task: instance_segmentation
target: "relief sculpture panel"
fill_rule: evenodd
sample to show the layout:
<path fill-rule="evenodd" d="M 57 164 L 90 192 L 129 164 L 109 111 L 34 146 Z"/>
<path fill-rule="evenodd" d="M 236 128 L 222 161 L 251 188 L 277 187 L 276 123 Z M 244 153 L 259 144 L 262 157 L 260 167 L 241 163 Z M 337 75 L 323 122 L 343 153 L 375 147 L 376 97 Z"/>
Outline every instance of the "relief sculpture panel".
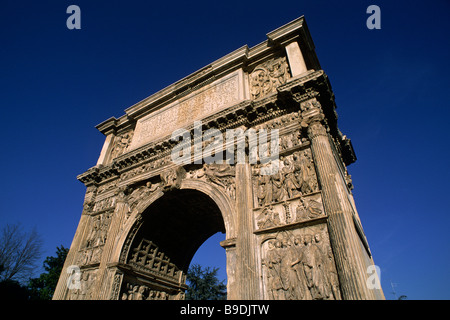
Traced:
<path fill-rule="evenodd" d="M 82 265 L 87 265 L 92 264 L 99 263 L 107 237 L 113 211 L 109 210 L 99 214 L 90 217 L 91 221 L 89 226 L 85 235 L 85 239 L 81 246 L 80 250 L 78 254 L 78 259 L 77 264 Z"/>
<path fill-rule="evenodd" d="M 326 224 L 322 224 L 289 231 L 284 231 L 264 237 L 261 244 L 262 254 L 261 264 L 264 283 L 264 298 L 279 300 L 340 300 L 341 297 L 338 278 L 334 260 L 329 241 Z"/>
<path fill-rule="evenodd" d="M 148 285 L 135 283 L 132 281 L 126 282 L 123 286 L 122 293 L 120 297 L 121 300 L 184 300 L 184 293 L 180 292 L 181 293 L 171 294 L 166 291 L 159 289 L 155 288 L 150 284 Z"/>
<path fill-rule="evenodd" d="M 325 217 L 324 209 L 323 208 L 321 194 L 318 193 L 303 197 L 296 197 L 280 203 L 271 204 L 261 208 L 254 209 L 255 221 L 255 230 L 261 230 L 299 223 L 305 222 L 316 219 Z"/>
<path fill-rule="evenodd" d="M 110 159 L 112 160 L 126 152 L 128 148 L 129 147 L 133 137 L 133 133 L 132 131 L 121 134 L 116 137 L 115 137 L 113 146 L 112 146 Z"/>
<path fill-rule="evenodd" d="M 97 274 L 98 270 L 96 269 L 94 270 L 83 270 L 80 277 L 80 283 L 79 287 L 74 289 L 70 290 L 67 298 L 69 300 L 92 300 L 94 292 L 94 288 L 97 278 Z"/>
<path fill-rule="evenodd" d="M 284 157 L 280 157 L 280 167 L 277 173 L 270 175 L 259 175 L 261 166 L 255 166 L 253 171 L 255 188 L 255 193 L 257 200 L 256 207 L 263 207 L 275 202 L 281 202 L 296 196 L 305 195 L 319 191 L 317 179 L 310 149 L 305 149 Z"/>
<path fill-rule="evenodd" d="M 243 73 L 241 69 L 227 76 L 212 83 L 180 100 L 173 103 L 161 110 L 139 120 L 136 125 L 135 134 L 130 148 L 133 149 L 165 135 L 169 135 L 176 129 L 188 125 L 194 121 L 244 100 L 243 77 Z"/>
<path fill-rule="evenodd" d="M 259 65 L 254 69 L 250 75 L 250 90 L 252 99 L 258 99 L 275 92 L 277 87 L 285 83 L 290 78 L 289 67 L 285 57 L 271 59 Z"/>
<path fill-rule="evenodd" d="M 203 164 L 202 168 L 189 170 L 186 174 L 186 178 L 193 179 L 198 179 L 209 182 L 223 189 L 229 197 L 233 200 L 235 199 L 235 167 L 228 164 L 219 164 L 214 163 L 210 164 Z"/>

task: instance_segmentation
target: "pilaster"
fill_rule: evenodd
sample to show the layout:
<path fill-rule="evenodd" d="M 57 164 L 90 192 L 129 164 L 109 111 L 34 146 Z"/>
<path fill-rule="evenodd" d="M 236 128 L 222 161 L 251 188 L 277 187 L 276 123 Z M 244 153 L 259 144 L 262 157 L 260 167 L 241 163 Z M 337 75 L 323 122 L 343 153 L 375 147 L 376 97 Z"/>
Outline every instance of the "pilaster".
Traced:
<path fill-rule="evenodd" d="M 236 299 L 250 300 L 261 299 L 258 295 L 259 291 L 259 282 L 257 270 L 255 241 L 253 232 L 252 207 L 253 200 L 251 178 L 251 169 L 250 164 L 236 164 L 236 207 L 238 230 L 238 235 L 236 241 L 236 279 L 238 283 L 236 283 L 237 291 Z"/>
<path fill-rule="evenodd" d="M 113 252 L 123 224 L 124 217 L 128 213 L 129 209 L 125 199 L 124 189 L 120 188 L 118 191 L 117 202 L 109 230 L 107 240 L 105 244 L 99 267 L 99 278 L 97 282 L 97 290 L 95 290 L 96 295 L 93 299 L 104 300 L 109 300 L 112 293 L 114 293 L 110 291 L 114 290 L 112 281 L 114 280 L 116 274 L 115 270 L 108 270 L 108 264 L 117 261 L 111 261 Z"/>

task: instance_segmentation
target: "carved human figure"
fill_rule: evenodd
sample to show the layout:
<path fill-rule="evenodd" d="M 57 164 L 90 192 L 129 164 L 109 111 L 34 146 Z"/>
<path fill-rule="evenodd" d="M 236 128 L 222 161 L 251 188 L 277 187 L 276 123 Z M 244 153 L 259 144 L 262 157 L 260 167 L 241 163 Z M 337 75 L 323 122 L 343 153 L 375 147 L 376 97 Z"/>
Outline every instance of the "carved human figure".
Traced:
<path fill-rule="evenodd" d="M 321 203 L 313 199 L 307 200 L 302 199 L 304 198 L 300 198 L 300 201 L 296 209 L 296 220 L 297 222 L 306 220 L 310 219 L 314 219 L 320 217 L 322 214 L 322 210 Z"/>
<path fill-rule="evenodd" d="M 315 175 L 313 166 L 313 162 L 309 155 L 307 151 L 303 151 L 297 158 L 297 165 L 299 170 L 297 173 L 297 180 L 301 190 L 302 194 L 306 194 L 314 192 L 317 188 L 316 186 Z"/>
<path fill-rule="evenodd" d="M 307 219 L 308 217 L 307 213 L 307 209 L 304 202 L 303 198 L 300 198 L 299 204 L 297 205 L 296 210 L 296 222 L 302 221 Z"/>
<path fill-rule="evenodd" d="M 144 298 L 144 294 L 147 288 L 146 286 L 143 285 L 139 286 L 139 287 L 137 291 L 134 295 L 133 300 L 145 300 Z"/>
<path fill-rule="evenodd" d="M 177 178 L 177 173 L 175 169 L 170 169 L 160 174 L 161 179 L 165 188 L 172 188 L 176 186 Z"/>
<path fill-rule="evenodd" d="M 113 159 L 119 156 L 125 152 L 129 145 L 131 141 L 133 134 L 134 133 L 126 133 L 122 135 L 117 137 L 113 148 L 111 152 L 111 159 Z"/>
<path fill-rule="evenodd" d="M 280 169 L 278 172 L 271 176 L 272 186 L 272 202 L 276 202 L 284 200 L 285 193 L 284 192 L 284 178 L 283 174 Z"/>
<path fill-rule="evenodd" d="M 279 213 L 273 209 L 273 206 L 269 205 L 271 206 L 266 207 L 257 218 L 257 224 L 260 229 L 263 229 L 277 226 L 281 224 L 281 219 L 280 221 Z"/>
<path fill-rule="evenodd" d="M 80 288 L 78 296 L 78 300 L 86 300 L 89 292 L 88 292 L 90 288 L 89 274 L 86 270 L 84 273 L 83 271 L 80 281 Z"/>
<path fill-rule="evenodd" d="M 159 183 L 155 184 L 150 181 L 147 181 L 145 185 L 138 188 L 134 189 L 131 193 L 127 198 L 127 202 L 129 206 L 129 212 L 131 212 L 135 209 L 139 202 L 139 201 L 148 197 L 160 187 Z"/>
<path fill-rule="evenodd" d="M 294 173 L 294 166 L 288 158 L 285 158 L 283 162 L 284 166 L 283 166 L 282 170 L 284 185 L 286 192 L 288 197 L 291 198 L 298 194 L 297 189 L 301 188 L 300 187 Z"/>
<path fill-rule="evenodd" d="M 281 262 L 280 256 L 275 247 L 275 240 L 270 240 L 268 243 L 268 248 L 265 258 L 262 263 L 266 268 L 267 289 L 269 293 L 270 299 L 277 300 L 278 298 L 279 290 L 282 286 L 280 275 L 280 260 Z"/>
<path fill-rule="evenodd" d="M 214 166 L 207 164 L 206 163 L 203 167 L 203 170 L 199 172 L 200 173 L 196 176 L 199 178 L 205 177 L 211 181 L 212 182 L 224 188 L 225 189 L 226 187 L 220 180 L 217 174 L 217 168 Z"/>
<path fill-rule="evenodd" d="M 275 243 L 276 248 L 280 251 L 280 276 L 282 287 L 278 291 L 278 299 L 284 300 L 288 300 L 293 299 L 292 295 L 292 289 L 293 283 L 290 281 L 292 280 L 291 273 L 291 265 L 290 256 L 288 250 L 288 242 L 286 238 L 282 240 Z"/>
<path fill-rule="evenodd" d="M 334 298 L 336 300 L 341 300 L 341 297 L 339 285 L 339 280 L 335 266 L 332 250 L 330 246 L 326 245 L 322 251 L 326 251 L 327 256 L 326 263 L 327 279 L 332 293 L 332 297 L 330 299 Z M 315 242 L 320 246 L 324 246 L 322 240 L 318 233 L 315 238 Z"/>
<path fill-rule="evenodd" d="M 265 70 L 261 68 L 253 72 L 251 76 L 251 84 L 250 86 L 251 90 L 251 94 L 254 99 L 259 98 L 263 96 L 271 90 L 272 86 L 271 87 L 271 82 L 266 70 Z"/>
<path fill-rule="evenodd" d="M 97 217 L 93 218 L 92 226 L 88 238 L 87 236 L 87 240 L 86 247 L 90 248 L 95 246 L 98 245 L 97 240 L 98 240 L 101 226 L 101 223 L 100 216 L 95 216 Z"/>
<path fill-rule="evenodd" d="M 301 262 L 302 252 L 303 246 L 302 248 L 303 242 L 300 236 L 299 238 L 294 238 L 293 242 L 293 246 L 291 246 L 290 255 L 290 266 L 292 282 L 294 284 L 291 288 L 293 298 L 299 300 L 311 300 L 311 296 L 307 287 L 306 281 L 305 274 L 303 270 L 303 265 Z"/>
<path fill-rule="evenodd" d="M 326 274 L 326 264 L 323 253 L 320 250 L 318 246 L 313 243 L 312 235 L 305 235 L 305 240 L 304 242 L 305 246 L 303 251 L 302 258 L 303 269 L 305 274 L 306 280 L 307 285 L 313 300 L 319 300 L 328 299 L 330 296 L 330 289 L 328 285 Z"/>
<path fill-rule="evenodd" d="M 271 203 L 273 198 L 272 193 L 273 193 L 271 176 L 269 175 L 263 175 L 258 178 L 258 197 L 260 202 L 259 205 L 261 206 L 266 205 Z"/>
<path fill-rule="evenodd" d="M 308 218 L 312 219 L 317 218 L 322 214 L 322 208 L 320 202 L 317 201 L 313 199 L 309 200 L 308 201 L 307 210 Z"/>
<path fill-rule="evenodd" d="M 273 79 L 273 85 L 278 86 L 283 84 L 286 82 L 287 68 L 285 61 L 285 60 L 280 59 L 275 61 L 275 62 L 272 66 L 268 68 L 270 77 Z"/>

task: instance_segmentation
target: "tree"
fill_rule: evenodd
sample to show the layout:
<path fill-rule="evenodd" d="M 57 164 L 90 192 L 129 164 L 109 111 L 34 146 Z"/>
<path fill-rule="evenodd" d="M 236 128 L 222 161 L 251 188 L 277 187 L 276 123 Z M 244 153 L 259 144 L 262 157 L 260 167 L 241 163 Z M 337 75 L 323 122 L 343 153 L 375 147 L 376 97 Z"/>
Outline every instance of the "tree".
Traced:
<path fill-rule="evenodd" d="M 217 274 L 218 268 L 214 268 L 211 270 L 209 266 L 204 269 L 198 264 L 193 264 L 189 269 L 187 273 L 187 280 L 188 288 L 186 292 L 186 300 L 226 300 L 226 286 L 223 281 L 218 281 Z"/>
<path fill-rule="evenodd" d="M 56 257 L 50 256 L 44 260 L 43 267 L 46 272 L 41 274 L 39 278 L 30 279 L 28 286 L 29 291 L 31 300 L 51 300 L 52 298 L 67 255 L 69 250 L 69 249 L 62 246 L 56 248 Z"/>
<path fill-rule="evenodd" d="M 37 261 L 41 255 L 42 239 L 34 229 L 28 233 L 22 231 L 20 225 L 11 225 L 7 224 L 2 230 L 0 236 L 0 282 L 9 281 L 16 281 L 20 283 L 26 282 L 36 269 L 36 265 Z"/>

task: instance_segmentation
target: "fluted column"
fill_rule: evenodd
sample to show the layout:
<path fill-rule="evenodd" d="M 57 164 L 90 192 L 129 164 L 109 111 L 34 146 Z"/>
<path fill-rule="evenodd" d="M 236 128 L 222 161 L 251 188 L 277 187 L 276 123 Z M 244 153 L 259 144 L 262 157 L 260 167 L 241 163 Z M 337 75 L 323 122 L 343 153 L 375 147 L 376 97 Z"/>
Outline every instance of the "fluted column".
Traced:
<path fill-rule="evenodd" d="M 374 295 L 366 285 L 366 270 L 361 244 L 354 226 L 352 215 L 352 206 L 348 199 L 344 181 L 338 167 L 330 142 L 326 129 L 320 121 L 315 121 L 309 124 L 307 132 L 311 143 L 311 148 L 315 163 L 323 195 L 323 204 L 328 216 L 328 226 L 330 238 L 340 282 L 343 298 L 348 300 L 363 299 L 375 299 Z"/>

